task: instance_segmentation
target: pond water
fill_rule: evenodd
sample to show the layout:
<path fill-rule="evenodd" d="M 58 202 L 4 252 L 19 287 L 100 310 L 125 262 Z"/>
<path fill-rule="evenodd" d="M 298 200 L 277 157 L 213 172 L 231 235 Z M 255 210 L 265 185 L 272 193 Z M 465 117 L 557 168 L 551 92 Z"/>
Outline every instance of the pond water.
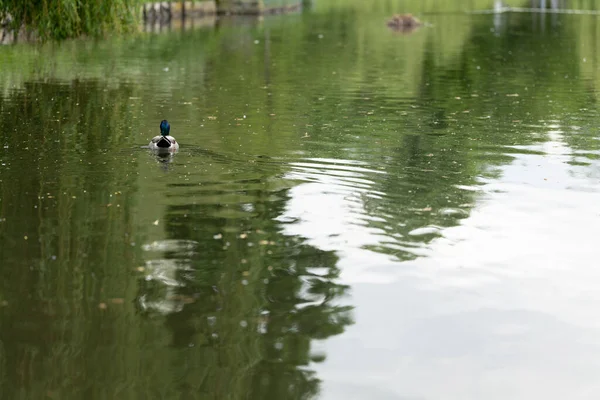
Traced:
<path fill-rule="evenodd" d="M 79 40 L 57 44 L 0 47 L 0 393 L 2 399 L 367 399 L 596 399 L 600 394 L 600 246 L 600 145 L 598 92 L 600 53 L 599 19 L 595 15 L 539 14 L 468 15 L 454 12 L 419 15 L 426 25 L 410 33 L 392 32 L 384 22 L 395 11 L 387 1 L 372 9 L 330 1 L 299 14 L 255 20 L 236 19 L 213 27 L 138 35 L 127 39 Z M 173 157 L 158 157 L 142 148 L 159 130 L 160 119 L 168 119 L 181 148 Z"/>

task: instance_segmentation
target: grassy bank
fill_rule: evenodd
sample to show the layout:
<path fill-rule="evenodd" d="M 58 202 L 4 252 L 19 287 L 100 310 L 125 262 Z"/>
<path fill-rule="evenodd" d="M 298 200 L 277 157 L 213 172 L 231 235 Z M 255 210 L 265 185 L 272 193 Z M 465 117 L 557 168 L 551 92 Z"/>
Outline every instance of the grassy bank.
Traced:
<path fill-rule="evenodd" d="M 25 27 L 28 32 L 33 32 L 42 39 L 61 39 L 85 35 L 96 36 L 112 31 L 122 31 L 132 29 L 136 18 L 137 7 L 142 0 L 88 0 L 84 2 L 76 0 L 3 0 L 0 4 L 0 19 L 7 21 L 9 28 L 14 29 Z"/>

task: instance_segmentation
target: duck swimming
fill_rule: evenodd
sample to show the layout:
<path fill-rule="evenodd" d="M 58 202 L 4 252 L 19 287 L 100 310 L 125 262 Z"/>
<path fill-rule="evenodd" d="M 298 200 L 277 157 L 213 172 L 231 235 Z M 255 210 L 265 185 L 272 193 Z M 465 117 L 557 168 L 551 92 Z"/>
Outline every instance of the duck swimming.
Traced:
<path fill-rule="evenodd" d="M 388 27 L 392 28 L 393 30 L 406 32 L 411 31 L 423 24 L 411 14 L 395 14 L 387 23 Z"/>
<path fill-rule="evenodd" d="M 149 144 L 149 148 L 153 150 L 174 151 L 178 149 L 179 145 L 173 136 L 169 136 L 170 130 L 170 125 L 167 120 L 161 120 L 160 127 L 161 135 L 153 137 Z"/>

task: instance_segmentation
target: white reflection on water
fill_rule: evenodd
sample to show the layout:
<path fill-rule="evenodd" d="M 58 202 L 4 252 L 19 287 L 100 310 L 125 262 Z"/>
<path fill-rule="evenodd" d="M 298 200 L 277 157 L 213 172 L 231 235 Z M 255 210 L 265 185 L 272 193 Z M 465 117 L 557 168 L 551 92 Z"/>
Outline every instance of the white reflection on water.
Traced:
<path fill-rule="evenodd" d="M 142 310 L 156 312 L 162 314 L 168 314 L 181 311 L 186 301 L 184 297 L 178 295 L 178 288 L 185 286 L 185 282 L 182 278 L 181 272 L 192 271 L 191 261 L 188 257 L 193 255 L 197 246 L 197 242 L 189 240 L 161 240 L 142 245 L 143 250 L 152 258 L 147 260 L 141 272 L 145 281 L 149 283 L 152 290 L 147 293 L 143 292 L 138 296 L 138 302 Z M 173 258 L 157 258 L 158 254 L 169 252 Z"/>
<path fill-rule="evenodd" d="M 588 166 L 571 166 L 572 153 L 562 140 L 562 131 L 553 127 L 547 134 L 549 141 L 533 149 L 538 154 L 514 154 L 514 162 L 502 168 L 501 176 L 484 187 L 484 195 L 470 215 L 457 226 L 445 229 L 428 247 L 428 256 L 405 262 L 397 262 L 384 255 L 365 250 L 361 246 L 378 241 L 378 233 L 367 226 L 352 223 L 361 212 L 350 194 L 325 194 L 320 182 L 304 183 L 293 189 L 286 216 L 298 218 L 297 224 L 287 225 L 288 233 L 308 237 L 312 245 L 339 253 L 343 281 L 352 285 L 352 300 L 356 323 L 341 335 L 316 344 L 314 351 L 323 351 L 327 356 L 325 363 L 313 365 L 323 382 L 323 399 L 577 399 L 598 398 L 600 391 L 600 322 L 598 307 L 600 303 L 600 190 L 590 171 L 598 168 L 597 160 Z"/>
<path fill-rule="evenodd" d="M 388 256 L 364 250 L 364 246 L 377 245 L 385 233 L 381 230 L 364 223 L 368 217 L 364 211 L 361 196 L 371 192 L 371 183 L 365 176 L 370 173 L 380 174 L 383 172 L 354 167 L 352 162 L 344 160 L 320 160 L 318 164 L 314 159 L 315 163 L 294 163 L 292 171 L 284 178 L 292 180 L 301 180 L 305 182 L 291 189 L 286 211 L 279 219 L 283 221 L 298 220 L 295 224 L 286 224 L 285 232 L 290 235 L 307 238 L 309 244 L 325 251 L 336 251 L 346 260 L 352 260 L 352 263 L 345 263 L 343 273 L 353 275 L 361 281 L 387 282 L 388 278 L 375 273 L 374 269 L 393 265 Z M 355 185 L 347 180 L 348 174 L 354 181 L 359 181 L 363 184 Z M 339 173 L 346 168 L 347 174 Z"/>

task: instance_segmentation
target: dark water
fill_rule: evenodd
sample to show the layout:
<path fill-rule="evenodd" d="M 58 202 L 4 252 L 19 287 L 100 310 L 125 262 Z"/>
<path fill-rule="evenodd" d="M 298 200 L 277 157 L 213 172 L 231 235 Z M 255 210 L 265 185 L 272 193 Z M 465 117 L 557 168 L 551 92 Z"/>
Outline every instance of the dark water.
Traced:
<path fill-rule="evenodd" d="M 120 39 L 0 47 L 0 399 L 365 399 L 596 399 L 600 393 L 599 247 L 600 229 L 600 153 L 598 101 L 599 21 L 594 15 L 422 15 L 428 25 L 408 34 L 390 31 L 384 24 L 390 9 L 315 5 L 313 11 L 256 22 L 240 20 L 217 27 Z M 142 150 L 165 117 L 182 148 L 173 157 L 161 158 Z"/>

